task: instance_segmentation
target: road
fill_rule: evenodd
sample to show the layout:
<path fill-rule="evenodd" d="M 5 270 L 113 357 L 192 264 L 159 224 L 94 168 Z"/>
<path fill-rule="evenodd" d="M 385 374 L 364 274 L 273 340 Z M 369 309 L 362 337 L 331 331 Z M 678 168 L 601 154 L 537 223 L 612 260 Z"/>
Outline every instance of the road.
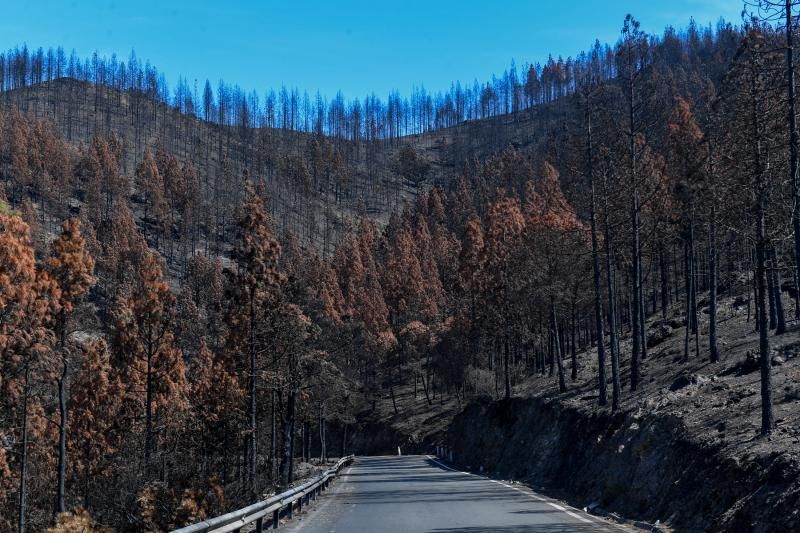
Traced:
<path fill-rule="evenodd" d="M 339 477 L 331 490 L 305 513 L 288 524 L 286 530 L 298 533 L 371 533 L 376 532 L 487 533 L 557 533 L 597 531 L 618 532 L 626 530 L 539 495 L 526 488 L 454 470 L 427 456 L 379 457 L 361 457 Z"/>

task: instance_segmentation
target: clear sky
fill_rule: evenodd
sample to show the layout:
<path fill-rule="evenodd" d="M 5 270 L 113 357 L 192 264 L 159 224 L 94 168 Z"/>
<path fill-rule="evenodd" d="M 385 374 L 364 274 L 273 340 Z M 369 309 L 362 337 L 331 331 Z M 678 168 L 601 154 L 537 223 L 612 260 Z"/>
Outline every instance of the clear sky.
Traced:
<path fill-rule="evenodd" d="M 448 88 L 451 81 L 484 81 L 502 73 L 514 58 L 517 64 L 547 60 L 548 53 L 567 57 L 587 48 L 598 37 L 603 43 L 616 41 L 624 16 L 629 12 L 639 19 L 646 32 L 661 32 L 666 26 L 685 27 L 692 16 L 701 25 L 717 22 L 720 17 L 738 24 L 742 7 L 741 0 L 393 0 L 297 0 L 293 1 L 191 0 L 10 0 L 4 3 L 0 20 L 0 48 L 5 49 L 26 43 L 31 47 L 63 46 L 67 52 L 74 48 L 82 58 L 96 51 L 109 56 L 113 51 L 125 60 L 133 48 L 140 59 L 148 59 L 164 73 L 172 88 L 179 75 L 202 84 L 207 77 L 215 84 L 218 79 L 260 92 L 285 84 L 332 97 L 339 88 L 349 98 L 362 96 L 373 90 L 382 99 L 392 88 L 408 95 L 412 86 L 422 85 L 434 91 Z"/>

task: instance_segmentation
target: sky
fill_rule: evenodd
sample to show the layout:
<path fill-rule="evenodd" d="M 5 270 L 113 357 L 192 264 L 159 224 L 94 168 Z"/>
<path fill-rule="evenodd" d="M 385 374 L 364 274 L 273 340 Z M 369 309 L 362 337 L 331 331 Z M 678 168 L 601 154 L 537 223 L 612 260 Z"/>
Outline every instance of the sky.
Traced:
<path fill-rule="evenodd" d="M 111 0 L 20 0 L 5 2 L 0 19 L 0 49 L 26 44 L 31 47 L 63 46 L 68 53 L 74 48 L 80 57 L 89 57 L 94 51 L 127 59 L 132 49 L 140 59 L 152 61 L 173 88 L 179 75 L 201 86 L 207 78 L 215 85 L 219 79 L 262 94 L 283 84 L 332 97 L 340 89 L 347 98 L 361 97 L 373 91 L 382 98 L 393 88 L 407 96 L 413 86 L 424 86 L 428 91 L 446 90 L 453 81 L 488 81 L 493 74 L 501 75 L 513 59 L 520 68 L 526 62 L 546 61 L 548 54 L 570 56 L 588 48 L 595 41 L 615 43 L 625 15 L 632 12 L 646 32 L 661 33 L 666 26 L 685 27 L 692 17 L 702 26 L 722 19 L 739 23 L 742 6 L 741 0 L 497 0 L 355 0 L 262 0 L 258 1 L 148 0 L 131 1 Z"/>

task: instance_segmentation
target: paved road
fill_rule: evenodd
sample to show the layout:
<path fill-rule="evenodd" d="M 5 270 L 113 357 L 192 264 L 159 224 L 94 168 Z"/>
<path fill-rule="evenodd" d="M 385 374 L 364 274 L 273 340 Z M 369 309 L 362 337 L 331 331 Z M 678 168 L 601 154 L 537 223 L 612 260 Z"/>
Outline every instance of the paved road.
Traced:
<path fill-rule="evenodd" d="M 533 493 L 528 489 L 453 470 L 426 456 L 383 457 L 360 457 L 334 484 L 334 489 L 326 495 L 305 514 L 289 524 L 287 530 L 300 533 L 366 533 L 389 532 L 472 533 L 484 532 L 495 533 L 558 533 L 594 531 L 619 532 L 625 530 Z"/>

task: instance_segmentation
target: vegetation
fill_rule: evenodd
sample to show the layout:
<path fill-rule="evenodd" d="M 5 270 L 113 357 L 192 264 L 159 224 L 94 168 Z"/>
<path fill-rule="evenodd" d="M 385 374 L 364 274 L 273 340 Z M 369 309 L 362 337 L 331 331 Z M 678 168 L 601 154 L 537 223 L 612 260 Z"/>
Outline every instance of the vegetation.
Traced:
<path fill-rule="evenodd" d="M 63 52 L 20 49 L 0 56 L 0 178 L 6 199 L 0 211 L 0 530 L 164 530 L 226 511 L 294 481 L 297 462 L 329 455 L 331 429 L 347 450 L 347 432 L 387 394 L 397 412 L 396 389 L 419 385 L 429 405 L 444 395 L 462 399 L 486 393 L 508 400 L 518 382 L 532 374 L 550 375 L 564 394 L 578 376 L 578 352 L 597 348 L 597 409 L 619 410 L 620 399 L 640 387 L 648 372 L 651 320 L 678 302 L 684 307 L 682 364 L 692 358 L 719 359 L 723 350 L 717 337 L 717 293 L 742 296 L 760 334 L 761 434 L 773 431 L 770 339 L 787 331 L 792 311 L 800 319 L 797 148 L 791 42 L 797 19 L 784 11 L 788 29 L 755 17 L 743 25 L 646 35 L 629 15 L 616 47 L 596 45 L 578 58 L 525 67 L 525 80 L 512 68 L 496 83 L 433 97 L 418 92 L 410 99 L 316 102 L 284 89 L 264 102 L 221 84 L 215 99 L 209 83 L 200 100 L 182 83 L 172 98 L 156 70 L 131 61 L 65 59 Z M 102 110 L 125 109 L 124 128 Z M 769 14 L 792 6 L 761 5 Z"/>

